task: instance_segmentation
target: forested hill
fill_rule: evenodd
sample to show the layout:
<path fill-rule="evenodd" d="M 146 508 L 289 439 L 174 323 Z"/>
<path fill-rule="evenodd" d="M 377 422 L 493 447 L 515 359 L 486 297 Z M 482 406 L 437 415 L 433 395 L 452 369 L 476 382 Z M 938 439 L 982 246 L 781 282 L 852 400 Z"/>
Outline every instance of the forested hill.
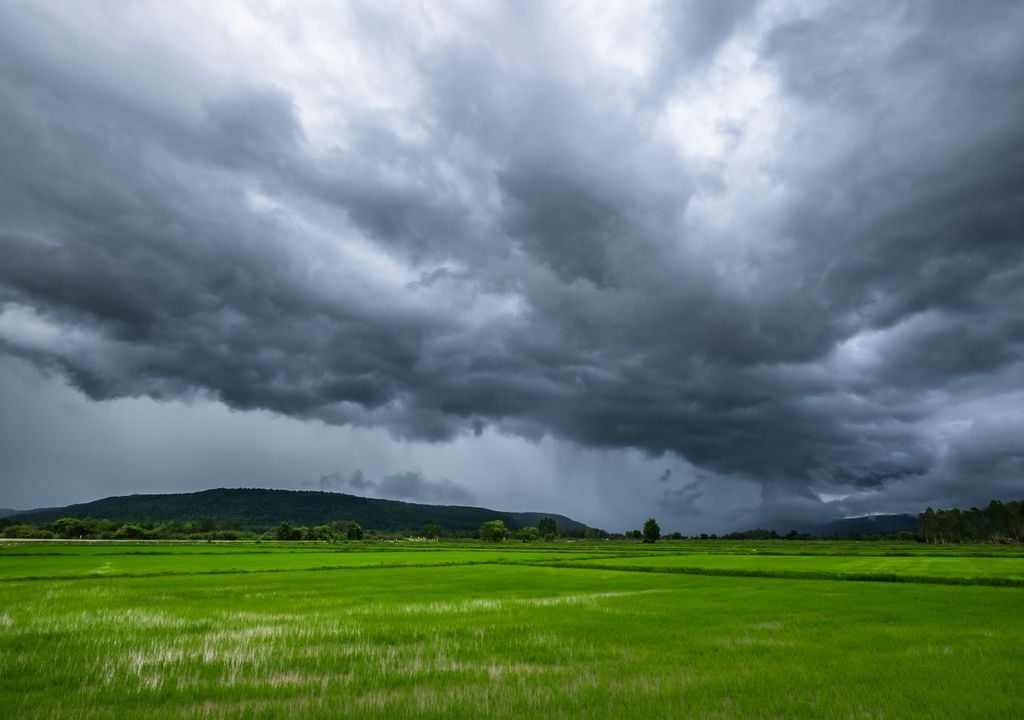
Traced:
<path fill-rule="evenodd" d="M 429 505 L 363 497 L 334 492 L 255 489 L 214 489 L 195 493 L 135 495 L 112 497 L 86 503 L 19 513 L 17 521 L 25 523 L 47 523 L 63 517 L 106 519 L 116 522 L 148 522 L 187 521 L 211 519 L 221 523 L 238 523 L 241 527 L 268 528 L 284 521 L 297 525 L 315 526 L 338 520 L 354 520 L 367 529 L 386 531 L 417 530 L 427 523 L 438 524 L 447 531 L 468 532 L 478 529 L 482 522 L 500 519 L 511 529 L 537 525 L 541 517 L 553 517 L 560 529 L 584 530 L 587 526 L 568 517 L 547 513 L 525 513 L 505 512 L 476 507 Z"/>
<path fill-rule="evenodd" d="M 915 531 L 917 527 L 917 517 L 910 514 L 883 514 L 877 515 L 838 519 L 825 524 L 811 527 L 809 531 L 816 536 L 825 537 L 833 535 L 845 536 L 857 534 L 884 533 L 893 533 L 901 531 Z"/>

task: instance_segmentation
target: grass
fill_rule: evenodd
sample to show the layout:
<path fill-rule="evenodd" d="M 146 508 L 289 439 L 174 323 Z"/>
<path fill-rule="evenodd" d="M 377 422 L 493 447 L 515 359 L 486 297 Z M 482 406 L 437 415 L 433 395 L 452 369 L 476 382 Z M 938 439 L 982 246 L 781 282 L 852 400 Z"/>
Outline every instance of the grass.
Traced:
<path fill-rule="evenodd" d="M 206 554 L 195 552 L 175 552 L 164 554 L 137 552 L 115 552 L 72 554 L 0 555 L 0 579 L 65 579 L 101 576 L 116 576 L 181 575 L 328 570 L 332 569 L 490 563 L 502 561 L 548 561 L 560 558 L 579 560 L 593 555 L 544 551 L 500 550 L 453 548 L 452 549 L 371 551 L 345 550 L 326 552 L 320 549 L 303 551 L 284 549 L 280 552 L 217 552 Z"/>
<path fill-rule="evenodd" d="M 700 543 L 465 546 L 315 546 L 127 544 L 88 545 L 43 543 L 0 547 L 0 700 L 7 716 L 22 718 L 278 718 L 308 716 L 379 718 L 517 718 L 527 715 L 582 718 L 1021 718 L 1018 679 L 1022 665 L 1024 588 L 935 585 L 915 581 L 944 571 L 956 579 L 979 562 L 992 577 L 1019 578 L 1024 557 L 917 556 L 860 554 L 867 546 L 837 546 L 837 554 L 753 556 L 751 549 L 770 552 L 773 544 L 742 544 L 742 554 L 704 552 Z M 741 572 L 765 561 L 777 571 L 846 572 L 869 570 L 902 573 L 907 582 L 891 584 L 792 578 L 720 577 L 675 573 L 688 566 Z M 96 563 L 109 563 L 113 571 L 95 576 Z M 50 572 L 50 580 L 24 578 Z"/>
<path fill-rule="evenodd" d="M 765 577 L 797 579 L 850 579 L 901 582 L 926 582 L 952 584 L 1024 585 L 1024 558 L 1004 557 L 856 556 L 729 555 L 671 554 L 637 555 L 571 560 L 570 566 L 579 567 L 595 566 L 606 569 Z"/>

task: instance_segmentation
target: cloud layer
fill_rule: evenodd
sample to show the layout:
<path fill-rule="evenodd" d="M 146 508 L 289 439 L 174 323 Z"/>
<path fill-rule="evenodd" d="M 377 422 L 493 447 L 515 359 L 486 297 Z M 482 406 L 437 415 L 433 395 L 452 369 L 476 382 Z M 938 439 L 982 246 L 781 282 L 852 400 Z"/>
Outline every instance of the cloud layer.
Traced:
<path fill-rule="evenodd" d="M 540 3 L 427 6 L 334 3 L 301 14 L 263 6 L 175 6 L 6 5 L 0 19 L 0 350 L 61 374 L 91 399 L 208 397 L 241 411 L 265 410 L 302 420 L 383 429 L 407 441 L 446 442 L 491 431 L 679 458 L 705 474 L 688 478 L 667 474 L 653 491 L 667 513 L 697 513 L 717 478 L 759 482 L 763 519 L 827 509 L 839 514 L 983 500 L 1024 489 L 1024 313 L 1024 51 L 1020 3 L 694 3 L 660 5 Z M 403 497 L 425 497 L 424 479 L 390 476 Z"/>
<path fill-rule="evenodd" d="M 431 504 L 445 504 L 472 505 L 475 500 L 474 495 L 458 484 L 446 478 L 433 480 L 416 471 L 407 471 L 386 476 L 378 481 L 369 480 L 361 470 L 357 470 L 346 476 L 338 471 L 320 477 L 317 487 L 321 490 L 353 493 L 364 496 L 371 495 L 389 499 L 406 500 Z"/>

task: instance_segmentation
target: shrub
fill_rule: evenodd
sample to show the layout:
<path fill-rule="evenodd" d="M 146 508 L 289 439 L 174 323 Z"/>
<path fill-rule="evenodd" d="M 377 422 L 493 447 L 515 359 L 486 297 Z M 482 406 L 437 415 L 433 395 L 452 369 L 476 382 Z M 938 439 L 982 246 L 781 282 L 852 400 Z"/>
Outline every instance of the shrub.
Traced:
<path fill-rule="evenodd" d="M 506 526 L 502 520 L 491 520 L 483 523 L 480 527 L 479 533 L 480 539 L 490 542 L 499 542 L 504 540 L 508 534 Z"/>

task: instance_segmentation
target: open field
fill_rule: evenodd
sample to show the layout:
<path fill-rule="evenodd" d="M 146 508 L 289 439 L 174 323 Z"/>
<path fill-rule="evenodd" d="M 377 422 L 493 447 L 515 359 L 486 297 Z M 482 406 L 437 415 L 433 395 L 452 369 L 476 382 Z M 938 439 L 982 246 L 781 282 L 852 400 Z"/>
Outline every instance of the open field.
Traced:
<path fill-rule="evenodd" d="M 644 546 L 633 543 L 570 543 L 487 546 L 400 543 L 393 545 L 121 544 L 23 543 L 0 545 L 0 695 L 6 715 L 19 718 L 336 717 L 519 718 L 529 716 L 604 718 L 1021 718 L 1018 680 L 1022 668 L 1024 588 L 931 584 L 922 579 L 1017 581 L 1024 576 L 1021 548 L 853 544 L 807 544 L 806 554 L 787 554 L 804 543 L 734 543 L 679 542 Z M 678 571 L 767 572 L 772 578 L 683 574 Z M 844 581 L 800 578 L 799 573 L 848 573 Z M 850 577 L 890 575 L 902 582 L 850 582 Z"/>
<path fill-rule="evenodd" d="M 55 579 L 103 576 L 183 575 L 327 570 L 348 568 L 399 567 L 414 565 L 465 565 L 505 561 L 544 562 L 560 558 L 576 560 L 590 558 L 593 554 L 532 551 L 473 549 L 415 549 L 326 551 L 321 549 L 292 550 L 288 549 L 249 551 L 203 553 L 200 546 L 174 548 L 175 552 L 155 553 L 140 552 L 118 552 L 116 547 L 108 547 L 102 552 L 91 552 L 80 554 L 0 555 L 0 578 Z"/>
<path fill-rule="evenodd" d="M 663 553 L 658 555 L 637 555 L 589 558 L 570 562 L 575 567 L 597 566 L 606 569 L 624 569 L 719 575 L 822 579 L 838 579 L 853 578 L 861 580 L 934 582 L 960 584 L 1024 585 L 1024 559 L 1013 557 L 858 556 L 732 555 L 671 554 Z"/>

